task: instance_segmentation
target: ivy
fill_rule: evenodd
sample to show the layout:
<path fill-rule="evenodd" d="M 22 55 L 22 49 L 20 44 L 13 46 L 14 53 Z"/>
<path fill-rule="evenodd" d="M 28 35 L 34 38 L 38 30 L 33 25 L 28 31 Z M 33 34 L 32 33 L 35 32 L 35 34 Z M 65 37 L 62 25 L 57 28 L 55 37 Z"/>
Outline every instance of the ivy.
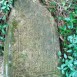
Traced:
<path fill-rule="evenodd" d="M 64 76 L 65 77 L 76 77 L 77 75 L 77 21 L 76 23 L 77 19 L 77 16 L 76 18 L 77 14 L 77 9 L 75 8 L 73 8 L 73 10 L 69 10 L 69 9 L 66 11 L 70 11 L 67 17 L 65 17 L 63 16 L 61 20 L 64 22 L 64 25 L 61 25 L 59 28 L 59 32 L 62 37 L 63 37 L 64 41 L 61 42 L 62 44 L 63 49 L 62 47 L 63 50 L 60 52 L 64 52 L 60 54 L 63 54 L 58 57 L 62 57 L 60 59 L 60 63 L 62 64 L 60 64 L 58 69 L 61 70 L 61 71 Z M 70 9 L 72 9 L 72 7 L 76 6 L 74 5 L 77 5 L 72 3 L 70 7 Z M 66 45 L 67 46 L 64 45 L 65 43 Z"/>
<path fill-rule="evenodd" d="M 7 22 L 7 19 L 12 8 L 13 2 L 15 1 L 11 0 L 1 0 L 0 3 L 0 44 L 1 42 L 0 47 L 0 54 L 4 53 L 2 52 L 4 47 L 3 42 L 4 44 L 5 38 L 6 33 L 7 35 L 7 27 L 9 26 Z"/>

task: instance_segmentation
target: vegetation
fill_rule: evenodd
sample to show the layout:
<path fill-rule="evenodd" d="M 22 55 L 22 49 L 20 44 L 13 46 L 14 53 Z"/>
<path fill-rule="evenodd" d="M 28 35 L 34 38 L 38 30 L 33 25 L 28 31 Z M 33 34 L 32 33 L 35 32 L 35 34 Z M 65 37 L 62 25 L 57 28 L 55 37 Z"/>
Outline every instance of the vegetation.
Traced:
<path fill-rule="evenodd" d="M 14 0 L 1 0 L 0 3 L 0 53 L 1 55 L 4 47 L 4 45 L 3 44 L 5 40 L 5 36 L 7 33 L 8 22 L 7 24 L 8 17 L 10 13 L 12 7 L 13 1 Z"/>
<path fill-rule="evenodd" d="M 61 70 L 61 71 L 63 75 L 63 77 L 76 77 L 77 75 L 77 0 L 69 0 L 71 1 L 66 0 L 62 0 L 60 4 L 60 1 L 56 2 L 58 1 L 52 0 L 47 0 L 49 1 L 42 0 L 47 7 L 47 8 L 55 18 L 56 23 L 57 21 L 58 30 L 59 28 L 60 38 L 60 43 L 61 51 L 58 52 L 59 59 L 60 63 L 58 69 Z"/>

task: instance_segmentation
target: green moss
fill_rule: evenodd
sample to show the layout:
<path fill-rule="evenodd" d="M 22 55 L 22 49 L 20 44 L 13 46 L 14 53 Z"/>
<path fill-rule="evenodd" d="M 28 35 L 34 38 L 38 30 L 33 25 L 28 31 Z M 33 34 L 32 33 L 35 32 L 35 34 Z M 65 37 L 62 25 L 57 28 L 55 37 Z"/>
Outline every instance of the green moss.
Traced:
<path fill-rule="evenodd" d="M 16 29 L 18 24 L 18 22 L 14 19 L 13 18 L 12 24 L 14 29 Z"/>
<path fill-rule="evenodd" d="M 13 52 L 10 50 L 8 49 L 12 48 L 8 46 L 11 45 L 15 43 L 14 32 L 18 25 L 18 22 L 14 19 L 13 19 L 11 24 L 9 26 L 9 30 L 8 30 L 5 42 L 4 47 L 5 48 L 4 51 L 4 73 L 5 77 L 6 77 L 6 73 L 8 73 L 9 76 L 9 77 L 13 77 L 11 76 L 12 74 L 11 75 L 12 72 L 12 63 L 13 65 L 12 61 Z M 12 59 L 10 60 L 11 62 L 9 65 L 9 57 L 10 55 L 10 59 Z M 6 65 L 8 66 L 7 70 L 8 68 L 8 72 L 6 71 Z M 9 55 L 9 51 L 11 54 Z"/>
<path fill-rule="evenodd" d="M 12 43 L 16 42 L 15 41 L 14 34 L 16 27 L 17 29 L 18 24 L 17 20 L 13 19 L 12 22 L 12 26 L 11 30 L 12 36 L 11 34 L 12 38 Z"/>

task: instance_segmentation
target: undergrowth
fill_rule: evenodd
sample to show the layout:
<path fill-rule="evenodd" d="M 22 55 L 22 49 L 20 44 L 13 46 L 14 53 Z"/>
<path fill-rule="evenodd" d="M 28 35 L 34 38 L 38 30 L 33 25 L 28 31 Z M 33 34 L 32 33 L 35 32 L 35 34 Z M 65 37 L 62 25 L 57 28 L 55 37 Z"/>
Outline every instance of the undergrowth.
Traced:
<path fill-rule="evenodd" d="M 58 52 L 59 62 L 60 63 L 58 68 L 61 72 L 63 75 L 63 77 L 77 77 L 77 0 L 69 0 L 71 1 L 67 0 L 61 0 L 61 2 L 58 0 L 58 2 L 55 0 L 41 0 L 47 7 L 47 8 L 51 13 L 54 17 L 56 22 L 57 22 L 57 24 L 60 36 L 59 35 L 60 41 L 60 45 L 61 51 Z"/>
<path fill-rule="evenodd" d="M 5 37 L 7 33 L 8 22 L 7 24 L 8 17 L 10 13 L 12 7 L 13 1 L 14 0 L 1 0 L 0 3 L 0 54 L 1 56 L 3 54 L 2 50 L 3 52 L 4 46 Z"/>

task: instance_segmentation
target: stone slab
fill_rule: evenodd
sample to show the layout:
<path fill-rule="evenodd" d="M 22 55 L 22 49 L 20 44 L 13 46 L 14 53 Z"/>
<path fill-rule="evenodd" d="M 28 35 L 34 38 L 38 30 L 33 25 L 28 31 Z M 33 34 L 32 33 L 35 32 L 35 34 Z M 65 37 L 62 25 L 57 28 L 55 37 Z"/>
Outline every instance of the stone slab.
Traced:
<path fill-rule="evenodd" d="M 60 74 L 58 70 L 57 71 L 58 59 L 56 53 L 60 50 L 59 47 L 59 42 L 57 28 L 56 24 L 53 17 L 51 15 L 44 6 L 41 5 L 38 0 L 18 0 L 15 2 L 15 6 L 12 11 L 11 14 L 9 22 L 10 25 L 13 26 L 13 31 L 12 29 L 13 34 L 13 38 L 12 38 L 14 42 L 13 43 L 12 47 L 13 55 L 13 70 L 12 74 L 14 74 L 11 76 L 16 77 L 60 77 Z"/>

